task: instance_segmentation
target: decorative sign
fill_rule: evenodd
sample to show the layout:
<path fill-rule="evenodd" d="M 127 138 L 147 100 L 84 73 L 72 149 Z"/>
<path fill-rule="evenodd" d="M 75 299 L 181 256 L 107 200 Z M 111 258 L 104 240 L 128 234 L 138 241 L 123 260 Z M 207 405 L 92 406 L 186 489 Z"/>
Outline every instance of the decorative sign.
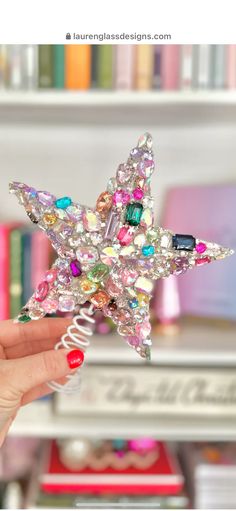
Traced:
<path fill-rule="evenodd" d="M 236 417 L 236 372 L 234 368 L 221 369 L 203 368 L 149 367 L 109 366 L 96 365 L 87 367 L 83 374 L 83 381 L 80 395 L 66 395 L 60 394 L 56 396 L 56 408 L 58 413 L 82 415 L 86 414 L 99 415 L 111 414 L 119 416 L 123 415 L 172 415 L 187 416 L 191 415 L 215 417 L 219 416 Z"/>

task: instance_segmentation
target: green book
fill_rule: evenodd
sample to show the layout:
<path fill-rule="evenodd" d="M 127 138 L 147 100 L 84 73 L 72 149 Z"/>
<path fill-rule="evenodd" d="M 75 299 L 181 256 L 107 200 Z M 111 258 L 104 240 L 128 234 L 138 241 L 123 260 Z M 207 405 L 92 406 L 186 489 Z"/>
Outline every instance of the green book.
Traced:
<path fill-rule="evenodd" d="M 102 89 L 112 89 L 113 85 L 113 45 L 100 45 L 98 48 L 98 67 L 97 72 L 98 80 L 97 78 L 98 87 Z"/>
<path fill-rule="evenodd" d="M 54 45 L 53 48 L 53 86 L 56 88 L 60 89 L 64 88 L 65 70 L 64 71 L 65 55 L 65 50 L 64 45 Z"/>
<path fill-rule="evenodd" d="M 39 79 L 39 87 L 42 88 L 52 88 L 53 86 L 53 45 L 39 45 L 38 65 L 39 65 L 38 73 Z"/>
<path fill-rule="evenodd" d="M 22 233 L 20 229 L 13 229 L 10 234 L 10 317 L 14 318 L 18 315 L 20 310 L 21 310 L 22 304 L 23 284 L 22 286 L 23 272 L 23 258 Z"/>

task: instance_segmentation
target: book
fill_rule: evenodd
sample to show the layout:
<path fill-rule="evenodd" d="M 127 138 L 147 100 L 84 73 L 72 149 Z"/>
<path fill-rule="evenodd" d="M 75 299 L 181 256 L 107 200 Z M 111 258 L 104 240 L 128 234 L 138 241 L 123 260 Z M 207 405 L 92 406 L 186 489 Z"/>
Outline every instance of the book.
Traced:
<path fill-rule="evenodd" d="M 22 270 L 23 266 L 22 259 L 23 252 L 22 247 L 22 233 L 20 229 L 16 228 L 11 231 L 10 236 L 10 317 L 15 318 L 19 313 L 23 304 L 22 296 L 23 292 L 23 287 Z"/>
<path fill-rule="evenodd" d="M 236 214 L 236 185 L 207 185 L 205 186 L 190 186 L 171 188 L 167 194 L 163 215 L 163 226 L 169 228 L 175 232 L 191 233 L 200 239 L 212 240 L 224 246 L 228 246 L 236 250 L 236 241 L 232 219 Z M 181 276 L 178 280 L 181 313 L 204 317 L 219 318 L 230 320 L 236 320 L 236 298 L 235 294 L 236 282 L 235 255 L 222 263 L 221 268 L 215 263 L 198 271 L 192 270 Z"/>
<path fill-rule="evenodd" d="M 130 90 L 133 88 L 134 76 L 135 52 L 137 48 L 133 45 L 117 45 L 115 48 L 115 88 L 119 90 Z"/>
<path fill-rule="evenodd" d="M 98 84 L 98 88 L 105 89 L 113 89 L 113 68 L 114 64 L 113 60 L 114 54 L 114 46 L 110 45 L 103 44 L 98 46 L 98 78 L 97 82 Z"/>
<path fill-rule="evenodd" d="M 193 45 L 186 44 L 181 46 L 181 61 L 180 82 L 180 88 L 183 90 L 190 90 L 192 87 L 193 64 Z"/>
<path fill-rule="evenodd" d="M 136 56 L 136 77 L 135 84 L 137 90 L 149 90 L 152 88 L 153 76 L 153 46 L 151 45 L 139 44 L 141 45 L 137 45 Z"/>
<path fill-rule="evenodd" d="M 115 364 L 88 364 L 83 375 L 83 383 L 80 394 L 69 395 L 61 393 L 54 396 L 55 400 L 55 414 L 67 416 L 77 416 L 78 420 L 89 417 L 94 420 L 110 415 L 115 419 L 124 420 L 129 417 L 137 420 L 145 418 L 151 420 L 157 420 L 167 416 L 171 418 L 186 418 L 190 417 L 200 421 L 207 418 L 217 420 L 217 419 L 236 420 L 236 384 L 235 367 L 224 366 L 223 361 L 221 367 L 204 366 L 204 368 L 192 365 L 181 366 L 172 364 L 144 366 Z M 201 345 L 207 344 L 209 337 L 201 331 L 196 329 L 195 337 L 201 337 Z M 222 330 L 222 342 L 224 339 L 224 330 Z M 191 341 L 186 337 L 186 345 Z M 221 334 L 216 338 L 221 341 Z"/>
<path fill-rule="evenodd" d="M 153 59 L 153 84 L 152 84 L 154 89 L 161 89 L 162 87 L 162 73 L 161 69 L 162 69 L 163 49 L 162 45 L 155 45 L 153 49 L 153 54 L 154 52 Z"/>
<path fill-rule="evenodd" d="M 210 87 L 214 89 L 220 89 L 225 88 L 226 84 L 226 45 L 211 45 L 210 54 Z"/>
<path fill-rule="evenodd" d="M 118 471 L 113 468 L 109 467 L 104 470 L 96 471 L 90 468 L 85 468 L 79 471 L 70 470 L 65 467 L 61 461 L 58 447 L 55 441 L 52 441 L 45 464 L 45 468 L 39 476 L 40 488 L 44 493 L 71 494 L 83 494 L 87 492 L 105 495 L 109 493 L 117 494 L 152 495 L 177 495 L 182 491 L 184 483 L 184 478 L 176 457 L 164 443 L 160 443 L 159 448 L 160 453 L 158 459 L 152 466 L 147 469 L 143 470 L 131 467 L 123 471 Z"/>
<path fill-rule="evenodd" d="M 64 45 L 60 44 L 61 45 L 58 44 L 53 46 L 53 86 L 57 89 L 63 89 L 65 85 L 65 50 Z"/>
<path fill-rule="evenodd" d="M 65 57 L 66 89 L 76 89 L 85 90 L 90 87 L 91 79 L 91 45 L 81 45 L 67 45 L 65 48 Z"/>
<path fill-rule="evenodd" d="M 9 319 L 10 315 L 10 236 L 11 230 L 16 227 L 16 223 L 12 223 L 0 224 L 0 248 L 1 246 L 0 255 L 0 320 Z"/>
<path fill-rule="evenodd" d="M 32 239 L 32 229 L 27 227 L 22 229 L 21 228 L 22 242 L 22 282 L 23 294 L 22 298 L 23 300 L 23 304 L 27 303 L 28 299 L 32 296 L 34 290 L 32 287 L 31 279 L 32 271 L 32 253 L 31 249 Z"/>
<path fill-rule="evenodd" d="M 180 45 L 164 45 L 163 49 L 162 70 L 162 86 L 163 90 L 175 90 L 179 89 L 180 77 Z"/>
<path fill-rule="evenodd" d="M 38 83 L 40 88 L 52 88 L 53 86 L 53 45 L 39 45 L 38 50 L 39 51 L 38 58 Z"/>
<path fill-rule="evenodd" d="M 7 46 L 2 44 L 0 46 L 0 90 L 6 88 L 7 84 Z"/>
<path fill-rule="evenodd" d="M 45 233 L 39 230 L 35 230 L 32 232 L 31 247 L 31 259 L 32 263 L 31 282 L 31 286 L 34 291 L 41 281 L 46 271 L 50 268 L 51 260 L 51 246 L 49 241 Z"/>
<path fill-rule="evenodd" d="M 26 90 L 36 89 L 38 85 L 38 46 L 33 44 L 31 45 L 22 45 L 22 88 Z"/>
<path fill-rule="evenodd" d="M 97 82 L 98 80 L 98 53 L 99 49 L 98 45 L 93 44 L 92 46 L 91 44 L 91 88 L 97 88 L 98 84 Z"/>
<path fill-rule="evenodd" d="M 22 88 L 22 46 L 24 45 L 18 45 L 12 44 L 14 45 L 8 45 L 7 48 L 7 62 L 8 60 L 7 71 L 8 71 L 7 78 L 8 87 L 14 90 L 18 90 Z"/>
<path fill-rule="evenodd" d="M 211 50 L 210 45 L 203 44 L 205 45 L 194 45 L 193 50 L 194 54 L 193 77 L 193 87 L 199 89 L 205 89 L 210 88 L 210 62 Z"/>
<path fill-rule="evenodd" d="M 226 86 L 230 89 L 235 89 L 236 87 L 236 45 L 228 45 L 226 49 Z"/>

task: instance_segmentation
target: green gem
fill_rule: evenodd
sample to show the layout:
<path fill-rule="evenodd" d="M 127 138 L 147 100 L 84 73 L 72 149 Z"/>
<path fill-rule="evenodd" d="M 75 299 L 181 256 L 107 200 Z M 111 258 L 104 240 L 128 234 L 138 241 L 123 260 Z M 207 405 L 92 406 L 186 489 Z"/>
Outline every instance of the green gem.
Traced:
<path fill-rule="evenodd" d="M 139 225 L 141 219 L 142 211 L 143 213 L 143 208 L 142 204 L 138 203 L 130 203 L 132 204 L 128 204 L 126 208 L 126 215 L 125 219 L 127 223 L 128 223 L 132 226 L 136 226 Z"/>
<path fill-rule="evenodd" d="M 70 197 L 64 197 L 57 199 L 55 202 L 55 206 L 60 209 L 65 209 L 70 206 L 72 202 Z"/>
<path fill-rule="evenodd" d="M 21 314 L 23 315 L 18 316 L 18 321 L 22 323 L 25 323 L 31 321 L 31 318 L 25 314 Z"/>
<path fill-rule="evenodd" d="M 94 268 L 87 273 L 87 278 L 91 281 L 97 283 L 101 282 L 108 274 L 110 270 L 108 266 L 102 263 L 100 263 L 96 265 L 95 264 Z"/>
<path fill-rule="evenodd" d="M 148 231 L 147 234 L 147 238 L 149 242 L 153 242 L 157 240 L 158 238 L 158 232 L 156 230 L 152 229 Z"/>

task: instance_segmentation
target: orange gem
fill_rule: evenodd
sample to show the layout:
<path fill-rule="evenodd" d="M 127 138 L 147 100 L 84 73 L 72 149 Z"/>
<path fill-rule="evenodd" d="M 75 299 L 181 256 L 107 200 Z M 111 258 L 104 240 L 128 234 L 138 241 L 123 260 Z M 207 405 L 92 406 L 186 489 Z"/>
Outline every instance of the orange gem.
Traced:
<path fill-rule="evenodd" d="M 91 303 L 96 307 L 100 309 L 102 309 L 110 300 L 110 298 L 106 292 L 101 290 L 101 291 L 96 292 L 90 299 Z"/>
<path fill-rule="evenodd" d="M 98 198 L 97 201 L 96 206 L 96 210 L 100 215 L 102 219 L 105 219 L 108 213 L 111 208 L 112 204 L 112 195 L 108 192 L 102 192 Z"/>

